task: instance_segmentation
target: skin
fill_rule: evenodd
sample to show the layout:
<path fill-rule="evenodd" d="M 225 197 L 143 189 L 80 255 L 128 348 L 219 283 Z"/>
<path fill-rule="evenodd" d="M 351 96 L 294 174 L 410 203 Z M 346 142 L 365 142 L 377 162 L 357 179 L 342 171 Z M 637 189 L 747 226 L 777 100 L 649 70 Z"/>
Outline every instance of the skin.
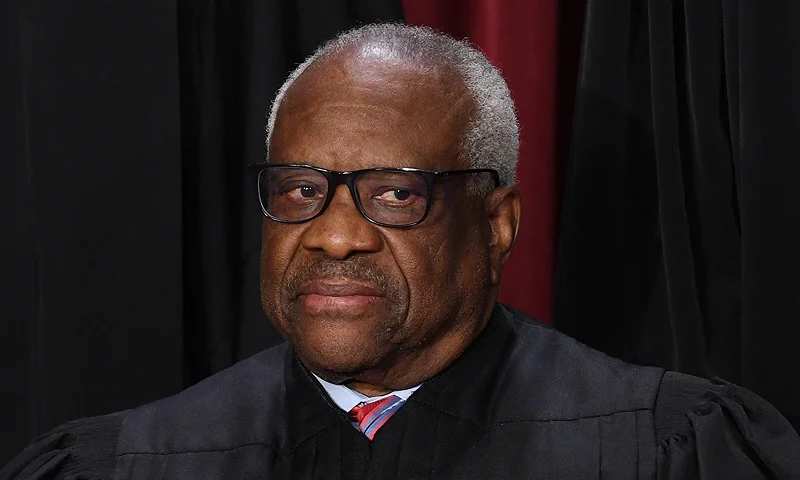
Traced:
<path fill-rule="evenodd" d="M 494 306 L 502 268 L 513 248 L 520 217 L 520 193 L 514 186 L 497 188 L 484 198 L 467 194 L 461 186 L 450 182 L 437 186 L 429 215 L 423 223 L 409 228 L 380 227 L 368 222 L 358 211 L 346 186 L 339 186 L 325 214 L 304 224 L 284 224 L 265 220 L 262 233 L 261 292 L 264 310 L 277 329 L 293 345 L 302 364 L 327 381 L 342 383 L 369 396 L 417 385 L 441 372 L 459 356 L 485 327 Z M 432 68 L 364 52 L 375 52 L 356 46 L 314 64 L 290 87 L 279 110 L 270 146 L 271 163 L 304 163 L 342 172 L 381 166 L 446 170 L 470 168 L 458 151 L 461 134 L 473 111 L 473 101 L 457 76 L 442 68 Z"/>

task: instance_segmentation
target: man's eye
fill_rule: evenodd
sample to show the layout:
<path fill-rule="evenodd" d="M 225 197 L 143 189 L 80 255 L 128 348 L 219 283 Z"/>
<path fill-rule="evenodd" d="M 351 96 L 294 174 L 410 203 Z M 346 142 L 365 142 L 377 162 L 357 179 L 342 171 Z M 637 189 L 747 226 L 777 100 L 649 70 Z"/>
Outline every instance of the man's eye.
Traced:
<path fill-rule="evenodd" d="M 296 199 L 308 199 L 315 198 L 320 196 L 320 190 L 317 186 L 308 184 L 295 184 L 293 185 L 285 185 L 281 190 L 283 195 Z"/>
<path fill-rule="evenodd" d="M 307 198 L 312 198 L 317 195 L 317 191 L 314 187 L 310 186 L 301 186 L 303 187 L 299 187 L 299 192 L 302 197 Z"/>
<path fill-rule="evenodd" d="M 400 189 L 390 189 L 376 196 L 376 198 L 382 200 L 390 202 L 403 202 L 407 201 L 411 198 L 413 194 L 410 190 Z"/>

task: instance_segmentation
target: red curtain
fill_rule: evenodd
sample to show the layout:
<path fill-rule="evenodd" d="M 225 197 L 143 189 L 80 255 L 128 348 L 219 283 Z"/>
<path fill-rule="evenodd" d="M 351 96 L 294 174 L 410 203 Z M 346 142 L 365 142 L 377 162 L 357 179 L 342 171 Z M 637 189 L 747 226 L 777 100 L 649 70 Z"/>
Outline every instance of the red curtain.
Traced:
<path fill-rule="evenodd" d="M 518 179 L 523 198 L 522 222 L 515 250 L 505 270 L 499 299 L 545 322 L 551 322 L 553 280 L 561 164 L 556 158 L 562 157 L 568 131 L 575 80 L 573 65 L 577 65 L 582 8 L 569 12 L 559 11 L 559 0 L 403 0 L 408 24 L 429 26 L 460 38 L 466 37 L 480 48 L 505 76 L 517 106 L 521 136 Z"/>

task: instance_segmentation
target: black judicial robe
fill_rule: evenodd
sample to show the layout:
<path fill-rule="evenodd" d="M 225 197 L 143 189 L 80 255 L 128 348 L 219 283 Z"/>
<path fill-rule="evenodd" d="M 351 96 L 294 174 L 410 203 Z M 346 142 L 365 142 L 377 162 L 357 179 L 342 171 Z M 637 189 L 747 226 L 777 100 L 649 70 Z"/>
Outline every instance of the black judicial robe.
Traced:
<path fill-rule="evenodd" d="M 624 363 L 593 350 L 506 307 L 499 305 L 490 323 L 470 348 L 449 368 L 424 384 L 370 441 L 354 428 L 347 416 L 330 401 L 322 388 L 296 359 L 290 345 L 279 346 L 244 361 L 175 396 L 133 410 L 69 423 L 39 438 L 0 473 L 2 479 L 362 479 L 687 479 L 691 478 L 742 479 L 767 478 L 800 479 L 800 439 L 785 419 L 760 397 L 733 385 Z"/>

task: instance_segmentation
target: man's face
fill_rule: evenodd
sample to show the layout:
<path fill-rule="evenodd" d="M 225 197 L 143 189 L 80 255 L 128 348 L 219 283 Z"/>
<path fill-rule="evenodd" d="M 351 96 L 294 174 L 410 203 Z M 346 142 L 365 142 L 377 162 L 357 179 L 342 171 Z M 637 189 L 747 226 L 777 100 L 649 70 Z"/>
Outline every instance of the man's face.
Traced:
<path fill-rule="evenodd" d="M 263 227 L 262 298 L 267 315 L 312 371 L 333 381 L 356 380 L 380 383 L 398 369 L 412 370 L 439 360 L 448 349 L 463 348 L 464 339 L 472 339 L 485 320 L 491 290 L 487 248 L 491 235 L 482 207 L 482 200 L 464 192 L 465 181 L 436 184 L 427 220 L 410 228 L 383 227 L 372 224 L 359 213 L 346 186 L 339 186 L 325 214 L 303 224 L 283 224 L 266 220 Z M 473 103 L 454 76 L 410 66 L 346 58 L 331 59 L 310 69 L 290 88 L 280 109 L 270 148 L 270 163 L 310 164 L 331 170 L 350 171 L 375 167 L 412 167 L 430 170 L 449 170 L 469 167 L 459 158 L 459 137 L 468 119 Z M 409 385 L 382 385 L 396 389 Z"/>

